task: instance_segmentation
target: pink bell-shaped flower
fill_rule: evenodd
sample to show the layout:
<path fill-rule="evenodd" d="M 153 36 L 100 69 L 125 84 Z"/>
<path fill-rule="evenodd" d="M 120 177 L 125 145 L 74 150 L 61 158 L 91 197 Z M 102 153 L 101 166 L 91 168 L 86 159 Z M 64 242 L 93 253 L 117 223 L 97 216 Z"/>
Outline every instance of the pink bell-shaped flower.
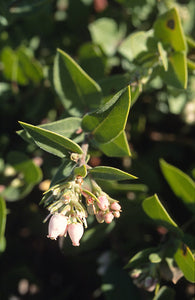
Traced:
<path fill-rule="evenodd" d="M 59 214 L 55 214 L 50 218 L 48 232 L 48 236 L 46 237 L 56 240 L 58 236 L 62 236 L 66 234 L 67 226 L 67 217 L 66 217 L 63 215 Z"/>
<path fill-rule="evenodd" d="M 106 211 L 107 210 L 109 206 L 109 202 L 106 196 L 107 195 L 103 195 L 98 197 L 99 202 L 97 202 L 98 207 L 103 211 Z"/>
<path fill-rule="evenodd" d="M 112 213 L 110 212 L 106 213 L 104 216 L 104 220 L 107 224 L 111 223 L 114 217 Z"/>
<path fill-rule="evenodd" d="M 111 207 L 112 210 L 119 211 L 121 210 L 121 207 L 119 203 L 115 201 L 115 202 L 112 203 L 110 207 Z"/>
<path fill-rule="evenodd" d="M 72 242 L 73 246 L 78 246 L 81 244 L 79 243 L 82 236 L 84 232 L 84 229 L 82 224 L 80 223 L 73 223 L 68 225 L 68 233 Z"/>

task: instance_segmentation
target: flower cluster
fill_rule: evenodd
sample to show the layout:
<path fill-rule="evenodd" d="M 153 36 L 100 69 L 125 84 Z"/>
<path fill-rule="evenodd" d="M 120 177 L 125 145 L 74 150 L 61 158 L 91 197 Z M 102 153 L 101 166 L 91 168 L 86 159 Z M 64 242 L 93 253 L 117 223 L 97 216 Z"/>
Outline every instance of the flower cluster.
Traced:
<path fill-rule="evenodd" d="M 60 236 L 65 236 L 68 234 L 74 246 L 79 246 L 81 238 L 84 232 L 84 227 L 87 228 L 87 214 L 94 215 L 99 223 L 111 223 L 114 218 L 120 218 L 121 207 L 118 201 L 111 198 L 105 193 L 101 189 L 94 180 L 91 183 L 91 188 L 83 187 L 83 177 L 78 176 L 72 181 L 59 184 L 50 188 L 45 194 L 42 201 L 49 211 L 50 212 L 46 220 L 50 217 L 48 233 L 48 237 L 55 240 Z"/>
<path fill-rule="evenodd" d="M 118 218 L 120 217 L 121 207 L 119 203 L 115 200 L 111 198 L 105 193 L 101 193 L 97 199 L 97 200 L 90 198 L 87 199 L 87 209 L 89 214 L 94 215 L 99 223 L 103 223 L 104 222 L 109 224 L 110 223 L 111 223 L 114 218 Z"/>
<path fill-rule="evenodd" d="M 155 263 L 153 267 L 146 267 L 142 269 L 134 269 L 130 274 L 133 280 L 133 282 L 138 288 L 142 288 L 150 292 L 154 291 L 158 282 L 155 265 Z M 153 265 L 152 263 L 151 265 Z"/>

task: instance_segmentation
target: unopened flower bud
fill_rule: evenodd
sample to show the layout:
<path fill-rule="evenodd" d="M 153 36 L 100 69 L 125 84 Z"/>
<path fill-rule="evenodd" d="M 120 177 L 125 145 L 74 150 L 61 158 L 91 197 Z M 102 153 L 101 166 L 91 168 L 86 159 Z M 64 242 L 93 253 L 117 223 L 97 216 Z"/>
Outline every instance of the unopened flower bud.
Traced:
<path fill-rule="evenodd" d="M 57 214 L 52 216 L 49 222 L 48 235 L 47 237 L 52 239 L 56 240 L 58 236 L 62 236 L 66 234 L 67 226 L 67 217 L 64 217 L 66 216 L 59 214 Z"/>
<path fill-rule="evenodd" d="M 107 224 L 111 223 L 114 217 L 112 213 L 110 212 L 106 213 L 104 216 L 104 220 Z"/>
<path fill-rule="evenodd" d="M 119 218 L 120 216 L 120 212 L 118 211 L 114 211 L 113 214 L 115 218 Z"/>
<path fill-rule="evenodd" d="M 103 211 L 106 211 L 107 210 L 109 206 L 109 202 L 106 196 L 107 195 L 103 195 L 98 197 L 99 202 L 97 204 L 99 208 Z"/>
<path fill-rule="evenodd" d="M 144 281 L 144 286 L 147 290 L 153 283 L 153 278 L 151 276 L 147 276 Z"/>
<path fill-rule="evenodd" d="M 121 210 L 121 207 L 119 203 L 115 201 L 115 202 L 112 203 L 110 207 L 111 207 L 112 210 L 119 211 Z"/>
<path fill-rule="evenodd" d="M 73 245 L 75 246 L 79 246 L 81 244 L 79 243 L 82 236 L 84 232 L 84 229 L 82 224 L 80 223 L 73 223 L 68 225 L 68 232 Z"/>
<path fill-rule="evenodd" d="M 153 292 L 155 288 L 157 283 L 158 283 L 158 280 L 153 278 L 149 276 L 148 278 L 147 276 L 144 282 L 144 287 L 147 291 L 152 292 Z"/>

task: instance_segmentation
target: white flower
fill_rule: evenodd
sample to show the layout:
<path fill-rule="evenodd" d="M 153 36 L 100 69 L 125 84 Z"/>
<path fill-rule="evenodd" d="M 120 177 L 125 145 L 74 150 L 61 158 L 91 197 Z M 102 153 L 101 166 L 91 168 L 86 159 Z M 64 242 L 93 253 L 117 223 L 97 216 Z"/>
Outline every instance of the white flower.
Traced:
<path fill-rule="evenodd" d="M 49 222 L 48 235 L 47 237 L 52 239 L 56 240 L 58 236 L 64 236 L 66 234 L 67 228 L 67 217 L 61 214 L 56 214 L 52 216 Z"/>

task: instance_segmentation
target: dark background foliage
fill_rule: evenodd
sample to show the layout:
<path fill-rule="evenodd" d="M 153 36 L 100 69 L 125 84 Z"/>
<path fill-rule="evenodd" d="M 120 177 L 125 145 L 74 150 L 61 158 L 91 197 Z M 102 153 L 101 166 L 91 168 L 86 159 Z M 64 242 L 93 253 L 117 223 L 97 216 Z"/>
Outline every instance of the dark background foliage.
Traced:
<path fill-rule="evenodd" d="M 163 158 L 168 162 L 178 167 L 190 176 L 195 177 L 194 146 L 194 123 L 189 119 L 188 102 L 194 105 L 195 83 L 193 71 L 189 69 L 189 80 L 187 90 L 170 87 L 158 77 L 158 71 L 144 86 L 139 98 L 131 109 L 126 130 L 132 153 L 132 158 L 110 158 L 95 152 L 90 162 L 92 166 L 101 164 L 120 168 L 139 177 L 138 185 L 127 191 L 116 190 L 105 184 L 105 190 L 112 196 L 121 201 L 123 211 L 120 218 L 112 226 L 97 224 L 94 231 L 93 219 L 89 225 L 90 235 L 84 239 L 79 248 L 72 247 L 69 241 L 52 241 L 47 238 L 47 224 L 42 223 L 48 212 L 38 205 L 43 193 L 39 184 L 42 176 L 39 168 L 41 165 L 43 180 L 51 179 L 61 161 L 32 145 L 28 144 L 15 133 L 21 129 L 17 121 L 21 120 L 35 125 L 42 123 L 51 122 L 68 115 L 54 90 L 51 77 L 54 57 L 58 47 L 68 53 L 98 82 L 112 75 L 126 74 L 127 66 L 119 53 L 106 53 L 101 45 L 96 45 L 90 30 L 90 24 L 103 17 L 113 19 L 119 27 L 122 23 L 126 30 L 126 35 L 141 30 L 145 31 L 151 29 L 155 20 L 173 1 L 162 1 L 124 0 L 102 1 L 103 7 L 99 8 L 98 1 L 85 0 L 31 1 L 0 1 L 0 81 L 0 129 L 0 156 L 1 188 L 14 186 L 15 174 L 9 174 L 12 163 L 10 151 L 17 151 L 26 155 L 37 169 L 36 178 L 27 186 L 24 195 L 16 195 L 16 190 L 8 190 L 8 194 L 5 198 L 8 212 L 5 235 L 7 243 L 5 251 L 0 255 L 0 300 L 37 299 L 113 299 L 152 299 L 152 294 L 138 289 L 133 283 L 124 266 L 133 255 L 144 248 L 155 246 L 161 241 L 163 235 L 162 228 L 157 226 L 145 214 L 141 207 L 141 202 L 146 196 L 157 193 L 172 217 L 181 226 L 187 222 L 192 215 L 171 191 L 160 170 L 159 159 Z M 194 32 L 194 1 L 177 2 L 186 35 L 190 35 Z M 176 293 L 175 299 L 193 299 L 193 286 L 183 278 L 175 286 L 171 283 L 166 283 L 175 289 Z M 195 232 L 195 225 L 193 224 L 187 229 L 185 238 L 188 245 L 195 249 L 195 240 L 191 237 Z M 133 61 L 130 69 L 134 77 L 139 75 L 140 70 Z M 187 53 L 189 58 L 194 60 L 194 48 Z M 125 79 L 119 86 L 118 90 L 128 83 Z M 13 64 L 19 70 L 16 76 L 13 71 Z M 118 43 L 125 37 L 125 33 L 119 38 Z M 32 165 L 26 168 L 32 171 Z"/>

